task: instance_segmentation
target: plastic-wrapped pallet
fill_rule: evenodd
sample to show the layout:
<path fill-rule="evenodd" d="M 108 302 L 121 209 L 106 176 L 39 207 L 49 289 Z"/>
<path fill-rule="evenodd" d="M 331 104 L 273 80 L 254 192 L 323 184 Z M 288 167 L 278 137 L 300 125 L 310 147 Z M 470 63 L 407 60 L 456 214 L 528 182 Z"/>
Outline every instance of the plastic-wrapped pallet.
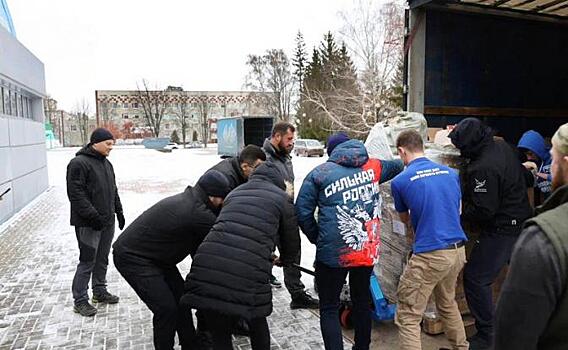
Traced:
<path fill-rule="evenodd" d="M 391 192 L 390 181 L 380 185 L 380 191 L 383 199 L 382 203 L 381 230 L 381 245 L 378 263 L 375 267 L 375 273 L 378 277 L 383 292 L 388 300 L 392 302 L 397 302 L 396 292 L 399 280 L 412 247 L 406 237 L 405 225 L 401 222 L 395 209 Z M 391 159 L 396 158 L 396 139 L 403 130 L 415 130 L 419 132 L 425 141 L 427 136 L 427 125 L 423 116 L 418 113 L 407 113 L 388 120 L 384 124 L 378 123 L 370 133 L 365 144 L 371 157 L 382 159 Z M 451 145 L 443 146 L 427 143 L 425 147 L 426 156 L 433 161 L 459 170 L 463 165 L 459 151 Z"/>

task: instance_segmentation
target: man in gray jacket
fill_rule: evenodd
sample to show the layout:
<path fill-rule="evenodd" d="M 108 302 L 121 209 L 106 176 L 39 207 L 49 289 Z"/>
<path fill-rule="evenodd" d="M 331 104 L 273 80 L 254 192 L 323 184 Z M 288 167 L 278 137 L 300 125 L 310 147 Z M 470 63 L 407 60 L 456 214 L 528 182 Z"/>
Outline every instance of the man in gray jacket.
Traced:
<path fill-rule="evenodd" d="M 266 161 L 275 165 L 283 177 L 286 187 L 286 191 L 290 198 L 292 204 L 294 200 L 294 175 L 292 162 L 290 154 L 294 146 L 294 138 L 295 128 L 292 124 L 285 122 L 279 122 L 274 125 L 272 132 L 271 137 L 265 140 L 263 148 L 267 156 Z M 283 267 L 284 275 L 284 283 L 291 296 L 292 300 L 289 308 L 296 309 L 304 308 L 315 309 L 319 308 L 319 301 L 311 296 L 305 291 L 305 287 L 301 280 L 301 274 L 299 270 L 292 266 Z M 293 263 L 300 264 L 301 256 L 301 251 L 300 249 Z"/>

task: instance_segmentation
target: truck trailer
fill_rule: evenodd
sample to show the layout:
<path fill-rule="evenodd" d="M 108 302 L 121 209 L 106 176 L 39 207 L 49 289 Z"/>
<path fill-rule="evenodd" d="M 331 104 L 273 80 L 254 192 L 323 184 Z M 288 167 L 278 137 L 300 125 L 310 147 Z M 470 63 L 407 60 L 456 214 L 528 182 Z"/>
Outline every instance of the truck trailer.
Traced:
<path fill-rule="evenodd" d="M 265 139 L 270 136 L 274 122 L 274 117 L 268 116 L 240 116 L 238 117 L 231 117 L 219 119 L 217 123 L 218 154 L 224 157 L 236 156 L 245 145 L 253 144 L 262 147 Z"/>
<path fill-rule="evenodd" d="M 409 0 L 409 9 L 406 17 L 405 46 L 405 88 L 404 103 L 408 111 L 424 113 L 430 127 L 445 127 L 449 124 L 454 124 L 466 117 L 476 117 L 483 120 L 509 142 L 516 142 L 525 130 L 535 129 L 546 137 L 550 137 L 558 127 L 568 121 L 568 0 Z"/>

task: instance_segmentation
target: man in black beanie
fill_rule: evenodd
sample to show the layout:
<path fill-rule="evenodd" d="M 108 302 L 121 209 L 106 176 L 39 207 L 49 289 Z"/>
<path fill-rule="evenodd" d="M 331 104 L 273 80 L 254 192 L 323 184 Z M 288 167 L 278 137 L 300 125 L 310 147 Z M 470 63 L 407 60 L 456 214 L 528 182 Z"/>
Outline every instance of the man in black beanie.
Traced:
<path fill-rule="evenodd" d="M 193 256 L 214 223 L 226 196 L 230 191 L 230 185 L 225 175 L 215 170 L 208 170 L 198 181 L 194 187 L 188 186 L 184 192 L 164 199 L 141 214 L 117 239 L 113 246 L 113 257 L 116 268 L 153 313 L 154 339 L 155 349 L 173 349 L 175 333 L 177 332 L 182 349 L 191 349 L 196 343 L 195 331 L 190 310 L 182 310 L 178 304 L 184 290 L 184 281 L 176 265 L 189 255 Z"/>
<path fill-rule="evenodd" d="M 98 310 L 88 302 L 88 288 L 89 281 L 92 277 L 93 302 L 114 304 L 120 301 L 118 297 L 109 293 L 106 287 L 106 275 L 108 263 L 108 258 L 115 228 L 115 222 L 114 215 L 116 214 L 120 230 L 124 227 L 125 222 L 121 202 L 118 194 L 113 167 L 107 158 L 114 145 L 114 137 L 107 129 L 98 128 L 93 131 L 89 143 L 76 153 L 76 157 L 71 160 L 67 168 L 67 192 L 71 207 L 71 213 L 70 224 L 74 226 L 80 251 L 79 262 L 73 281 L 72 290 L 74 301 L 74 311 L 84 316 L 94 316 Z"/>

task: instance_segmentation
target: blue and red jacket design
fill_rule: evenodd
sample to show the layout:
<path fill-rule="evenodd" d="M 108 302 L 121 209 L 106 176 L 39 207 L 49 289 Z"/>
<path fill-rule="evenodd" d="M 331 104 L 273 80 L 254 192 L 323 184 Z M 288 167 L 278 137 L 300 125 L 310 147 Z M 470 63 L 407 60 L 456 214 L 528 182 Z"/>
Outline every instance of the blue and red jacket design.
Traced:
<path fill-rule="evenodd" d="M 403 170 L 402 161 L 384 161 L 376 159 L 370 159 L 363 143 L 357 140 L 350 140 L 340 144 L 334 149 L 327 162 L 318 166 L 307 175 L 301 187 L 296 203 L 296 210 L 300 227 L 311 243 L 316 244 L 316 260 L 330 267 L 348 267 L 371 266 L 377 263 L 380 245 L 381 208 L 382 200 L 379 189 L 379 184 L 391 179 Z M 317 220 L 315 216 L 316 208 L 318 209 Z"/>

